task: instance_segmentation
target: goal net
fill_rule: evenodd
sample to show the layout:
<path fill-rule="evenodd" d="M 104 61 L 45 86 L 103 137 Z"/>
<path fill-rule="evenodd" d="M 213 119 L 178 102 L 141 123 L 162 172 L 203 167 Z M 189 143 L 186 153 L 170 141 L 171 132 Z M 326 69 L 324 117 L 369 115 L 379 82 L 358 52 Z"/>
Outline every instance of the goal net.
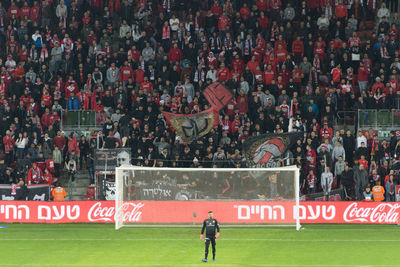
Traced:
<path fill-rule="evenodd" d="M 151 225 L 184 225 L 201 223 L 206 217 L 209 210 L 213 211 L 216 218 L 223 224 L 276 225 L 293 225 L 299 231 L 300 223 L 298 214 L 299 200 L 299 169 L 294 166 L 275 168 L 220 169 L 192 168 L 164 168 L 129 166 L 116 167 L 115 229 L 128 226 Z"/>

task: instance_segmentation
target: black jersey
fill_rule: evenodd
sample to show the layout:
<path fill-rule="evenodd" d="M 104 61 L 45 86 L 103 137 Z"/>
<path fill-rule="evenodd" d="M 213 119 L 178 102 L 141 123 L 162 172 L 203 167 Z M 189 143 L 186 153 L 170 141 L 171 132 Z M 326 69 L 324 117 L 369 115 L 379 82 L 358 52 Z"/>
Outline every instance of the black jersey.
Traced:
<path fill-rule="evenodd" d="M 202 229 L 201 234 L 204 234 L 204 231 L 206 231 L 206 236 L 209 237 L 214 237 L 216 233 L 216 232 L 220 232 L 219 224 L 216 219 L 207 219 L 205 220 L 204 220 Z"/>

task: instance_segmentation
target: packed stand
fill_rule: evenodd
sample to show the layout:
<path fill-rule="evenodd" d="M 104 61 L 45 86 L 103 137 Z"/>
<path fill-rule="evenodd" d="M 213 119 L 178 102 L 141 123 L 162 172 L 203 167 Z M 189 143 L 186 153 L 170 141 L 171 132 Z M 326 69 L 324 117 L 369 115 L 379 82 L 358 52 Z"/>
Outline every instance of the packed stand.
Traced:
<path fill-rule="evenodd" d="M 2 149 L 0 183 L 15 183 L 23 179 L 26 183 L 52 183 L 51 176 L 58 177 L 62 168 L 66 168 L 73 177 L 77 170 L 87 168 L 93 183 L 93 159 L 96 131 L 88 138 L 73 134 L 66 136 L 59 126 L 63 111 L 92 110 L 107 117 L 102 130 L 101 147 L 106 148 L 127 147 L 132 149 L 133 164 L 170 167 L 248 167 L 241 146 L 248 137 L 265 133 L 286 133 L 292 120 L 290 131 L 304 131 L 304 139 L 297 141 L 282 164 L 296 164 L 301 167 L 301 189 L 303 193 L 330 192 L 334 176 L 336 186 L 343 185 L 349 198 L 363 200 L 368 187 L 381 183 L 386 190 L 386 198 L 392 200 L 398 176 L 391 176 L 400 147 L 396 137 L 381 142 L 370 133 L 358 133 L 357 138 L 349 131 L 333 131 L 338 111 L 356 111 L 360 109 L 397 109 L 400 97 L 399 82 L 399 15 L 393 11 L 398 9 L 397 1 L 319 0 L 298 1 L 292 0 L 216 0 L 212 1 L 156 0 L 89 0 L 71 0 L 15 1 L 5 0 L 0 2 L 0 102 Z M 233 92 L 234 98 L 220 114 L 220 125 L 205 136 L 189 144 L 182 141 L 166 123 L 160 111 L 184 114 L 193 114 L 207 109 L 209 105 L 201 93 L 205 87 L 218 80 Z"/>

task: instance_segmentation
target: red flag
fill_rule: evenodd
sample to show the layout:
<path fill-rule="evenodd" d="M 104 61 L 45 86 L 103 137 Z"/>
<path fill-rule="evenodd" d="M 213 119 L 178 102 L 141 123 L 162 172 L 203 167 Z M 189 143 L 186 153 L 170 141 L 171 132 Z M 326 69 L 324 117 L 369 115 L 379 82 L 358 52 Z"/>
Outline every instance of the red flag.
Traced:
<path fill-rule="evenodd" d="M 290 118 L 294 117 L 293 116 L 293 100 L 291 100 L 290 113 Z"/>
<path fill-rule="evenodd" d="M 222 109 L 225 105 L 229 103 L 233 96 L 231 92 L 224 86 L 221 84 L 217 82 L 210 84 L 203 92 L 203 95 L 214 109 L 218 111 Z"/>

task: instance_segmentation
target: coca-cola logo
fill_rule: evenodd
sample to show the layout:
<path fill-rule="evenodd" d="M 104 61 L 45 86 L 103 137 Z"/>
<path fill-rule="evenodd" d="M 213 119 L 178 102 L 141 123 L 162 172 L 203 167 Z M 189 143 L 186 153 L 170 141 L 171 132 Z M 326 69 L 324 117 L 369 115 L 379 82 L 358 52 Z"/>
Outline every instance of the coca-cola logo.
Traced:
<path fill-rule="evenodd" d="M 359 207 L 359 203 L 353 203 L 348 206 L 343 214 L 343 218 L 345 222 L 351 222 L 374 223 L 384 223 L 393 224 L 398 223 L 399 219 L 399 211 L 400 205 L 398 204 L 384 203 L 380 204 L 375 207 Z"/>
<path fill-rule="evenodd" d="M 118 215 L 119 220 L 125 222 L 139 222 L 142 217 L 142 212 L 140 209 L 145 205 L 142 203 L 135 203 L 129 202 L 125 203 L 115 212 L 115 206 L 102 206 L 102 202 L 97 202 L 91 207 L 88 213 L 88 220 L 91 222 L 114 222 Z"/>

